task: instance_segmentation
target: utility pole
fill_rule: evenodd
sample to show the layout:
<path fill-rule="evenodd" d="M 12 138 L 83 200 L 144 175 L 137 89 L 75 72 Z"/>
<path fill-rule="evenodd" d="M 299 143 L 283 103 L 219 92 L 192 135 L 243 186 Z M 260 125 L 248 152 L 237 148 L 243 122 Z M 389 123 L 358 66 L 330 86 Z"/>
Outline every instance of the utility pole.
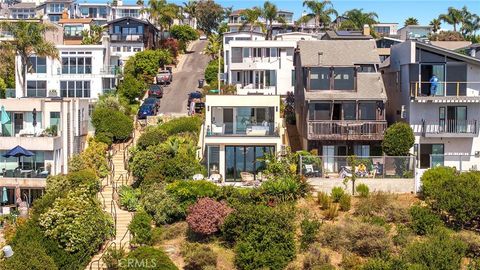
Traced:
<path fill-rule="evenodd" d="M 221 64 L 220 57 L 221 50 L 219 48 L 218 55 L 218 76 L 217 74 L 218 80 L 218 86 L 219 94 L 223 94 L 221 92 L 221 86 L 220 73 L 221 69 L 220 64 Z"/>

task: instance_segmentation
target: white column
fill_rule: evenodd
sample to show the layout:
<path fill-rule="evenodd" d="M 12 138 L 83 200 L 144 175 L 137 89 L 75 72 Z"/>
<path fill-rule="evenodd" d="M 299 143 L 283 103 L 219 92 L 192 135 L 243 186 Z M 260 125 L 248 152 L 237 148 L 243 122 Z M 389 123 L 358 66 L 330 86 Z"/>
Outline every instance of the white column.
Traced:
<path fill-rule="evenodd" d="M 225 154 L 225 145 L 219 145 L 219 172 L 222 176 L 222 177 L 225 181 L 225 174 L 226 176 L 225 167 L 225 161 L 226 163 Z"/>

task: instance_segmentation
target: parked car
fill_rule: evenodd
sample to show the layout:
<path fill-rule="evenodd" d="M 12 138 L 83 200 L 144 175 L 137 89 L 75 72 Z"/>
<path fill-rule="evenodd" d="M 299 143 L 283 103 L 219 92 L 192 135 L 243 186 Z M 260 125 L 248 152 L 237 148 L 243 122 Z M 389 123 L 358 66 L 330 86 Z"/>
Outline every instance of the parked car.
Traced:
<path fill-rule="evenodd" d="M 153 84 L 149 86 L 148 95 L 150 97 L 162 98 L 163 96 L 163 88 L 159 85 L 155 85 Z"/>
<path fill-rule="evenodd" d="M 171 71 L 169 70 L 162 70 L 158 72 L 156 76 L 156 83 L 159 84 L 169 84 L 172 82 L 173 76 Z"/>
<path fill-rule="evenodd" d="M 156 115 L 156 111 L 154 106 L 153 105 L 149 105 L 143 104 L 139 109 L 137 116 L 138 119 L 146 119 L 148 115 L 149 116 L 153 116 Z"/>
<path fill-rule="evenodd" d="M 197 100 L 201 100 L 203 97 L 202 93 L 198 91 L 194 91 L 196 92 L 192 92 L 188 94 L 187 108 L 189 108 L 192 101 Z"/>
<path fill-rule="evenodd" d="M 154 106 L 155 110 L 155 113 L 157 113 L 160 107 L 160 100 L 154 97 L 150 97 L 146 99 L 145 99 L 142 104 L 143 105 L 150 105 Z"/>
<path fill-rule="evenodd" d="M 207 40 L 207 36 L 205 35 L 200 35 L 199 39 L 202 40 Z"/>

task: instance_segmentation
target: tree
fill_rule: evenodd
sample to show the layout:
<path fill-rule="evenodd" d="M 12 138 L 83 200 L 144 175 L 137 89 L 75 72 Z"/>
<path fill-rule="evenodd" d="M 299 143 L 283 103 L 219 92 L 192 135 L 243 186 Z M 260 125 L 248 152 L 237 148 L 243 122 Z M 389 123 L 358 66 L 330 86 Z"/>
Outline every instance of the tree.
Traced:
<path fill-rule="evenodd" d="M 466 37 L 470 35 L 475 35 L 478 30 L 480 30 L 480 17 L 476 14 L 474 14 L 469 11 L 465 5 L 461 10 L 462 18 L 462 25 L 460 30 L 465 37 Z"/>
<path fill-rule="evenodd" d="M 439 15 L 439 20 L 440 20 L 448 24 L 453 25 L 453 31 L 457 32 L 457 25 L 461 23 L 463 19 L 462 16 L 462 11 L 453 7 L 449 7 L 447 12 L 448 13 Z"/>
<path fill-rule="evenodd" d="M 250 37 L 252 41 L 253 39 L 253 33 L 256 27 L 262 28 L 261 29 L 263 33 L 264 31 L 264 25 L 260 20 L 262 13 L 261 9 L 257 7 L 253 7 L 255 8 L 242 10 L 239 15 L 243 18 L 241 27 L 240 28 L 242 31 L 245 27 L 249 26 Z"/>
<path fill-rule="evenodd" d="M 216 3 L 212 0 L 207 0 L 205 1 L 201 1 L 197 4 L 195 13 L 196 13 L 198 24 L 198 28 L 204 31 L 207 35 L 211 35 L 214 30 L 216 30 L 220 23 L 224 17 L 224 11 L 223 7 Z"/>
<path fill-rule="evenodd" d="M 373 12 L 364 13 L 362 9 L 351 9 L 353 10 L 346 11 L 343 16 L 347 18 L 347 20 L 341 23 L 340 28 L 343 29 L 362 30 L 364 26 L 365 25 L 369 25 L 371 29 L 372 24 L 378 23 L 377 22 L 378 17 L 377 13 Z"/>
<path fill-rule="evenodd" d="M 188 20 L 190 26 L 192 22 L 192 20 L 196 18 L 196 13 L 197 1 L 191 0 L 187 1 L 189 2 L 183 2 L 183 13 L 184 11 L 187 15 L 188 13 Z"/>
<path fill-rule="evenodd" d="M 432 20 L 429 25 L 432 26 L 432 30 L 435 34 L 436 33 L 440 30 L 441 25 L 441 21 L 438 19 L 432 19 Z"/>
<path fill-rule="evenodd" d="M 461 34 L 461 33 L 453 31 L 442 31 L 431 35 L 430 38 L 431 40 L 440 41 L 464 41 L 465 39 Z"/>
<path fill-rule="evenodd" d="M 213 199 L 209 198 L 201 198 L 193 205 L 188 208 L 188 214 L 186 219 L 190 229 L 194 232 L 202 235 L 207 236 L 211 235 L 219 231 L 225 219 L 233 210 L 224 202 L 219 202 Z"/>
<path fill-rule="evenodd" d="M 82 45 L 92 45 L 99 44 L 101 41 L 103 33 L 103 27 L 99 25 L 91 25 L 89 30 L 83 30 L 82 33 Z"/>
<path fill-rule="evenodd" d="M 0 76 L 0 99 L 5 98 L 6 98 L 6 90 L 7 86 L 3 79 Z"/>
<path fill-rule="evenodd" d="M 170 32 L 171 36 L 176 39 L 180 41 L 182 49 L 183 50 L 185 51 L 186 49 L 187 44 L 191 41 L 198 39 L 198 35 L 197 31 L 190 26 L 188 25 L 176 25 L 171 27 Z"/>
<path fill-rule="evenodd" d="M 147 50 L 136 53 L 134 57 L 129 58 L 125 65 L 124 70 L 125 78 L 128 74 L 133 76 L 137 79 L 141 80 L 147 83 L 153 83 L 153 79 L 157 73 L 159 68 L 169 64 L 172 64 L 174 60 L 169 50 L 165 49 L 158 50 Z"/>
<path fill-rule="evenodd" d="M 413 132 L 411 128 L 408 123 L 402 122 L 397 122 L 387 128 L 385 132 L 384 139 L 382 143 L 382 147 L 385 154 L 391 156 L 405 156 L 409 155 L 409 151 L 413 146 L 415 139 Z"/>
<path fill-rule="evenodd" d="M 149 0 L 148 7 L 142 9 L 142 13 L 149 13 L 150 17 L 160 28 L 161 35 L 159 39 L 163 39 L 164 30 L 169 28 L 173 24 L 174 20 L 180 17 L 180 7 L 172 3 L 167 3 L 166 0 Z"/>
<path fill-rule="evenodd" d="M 204 50 L 204 54 L 210 56 L 212 60 L 214 60 L 218 59 L 219 52 L 221 52 L 222 51 L 223 43 L 221 36 L 217 34 L 213 33 L 208 38 L 208 43 Z"/>
<path fill-rule="evenodd" d="M 137 98 L 141 98 L 146 90 L 146 86 L 144 82 L 140 80 L 136 79 L 136 78 L 129 74 L 127 74 L 118 86 L 117 93 L 122 96 L 126 98 L 129 102 L 131 105 L 135 102 Z"/>
<path fill-rule="evenodd" d="M 276 5 L 268 1 L 267 0 L 264 4 L 262 12 L 262 16 L 264 17 L 267 22 L 268 27 L 267 30 L 267 39 L 272 39 L 273 31 L 273 21 L 277 21 L 282 23 L 286 23 L 283 17 L 279 16 L 278 11 L 278 9 Z"/>
<path fill-rule="evenodd" d="M 418 19 L 417 19 L 413 17 L 410 17 L 406 19 L 404 23 L 404 26 L 414 25 L 418 25 L 419 24 Z"/>
<path fill-rule="evenodd" d="M 0 44 L 0 59 L 2 59 L 2 65 L 0 65 L 0 79 L 1 77 L 6 85 L 5 88 L 15 88 L 15 51 L 10 47 L 12 46 L 6 46 L 8 44 L 4 42 Z"/>
<path fill-rule="evenodd" d="M 46 32 L 57 30 L 54 26 L 41 23 L 26 22 L 26 21 L 21 20 L 14 22 L 4 22 L 0 25 L 5 31 L 10 32 L 16 42 L 8 43 L 5 42 L 1 43 L 0 50 L 5 51 L 14 51 L 15 55 L 19 55 L 21 64 L 20 67 L 20 71 L 19 82 L 24 96 L 27 96 L 26 85 L 26 79 L 28 67 L 32 64 L 29 62 L 29 58 L 35 55 L 37 56 L 44 57 L 58 58 L 58 51 L 56 47 L 52 42 L 46 41 L 44 37 Z"/>
<path fill-rule="evenodd" d="M 319 29 L 320 23 L 324 30 L 330 25 L 331 21 L 330 16 L 334 15 L 336 16 L 338 15 L 337 11 L 333 7 L 331 1 L 325 0 L 320 2 L 317 0 L 306 0 L 302 3 L 304 7 L 308 7 L 312 12 L 306 15 L 309 19 L 314 18 L 315 20 L 315 27 Z"/>
<path fill-rule="evenodd" d="M 46 252 L 44 248 L 37 242 L 31 242 L 26 245 L 17 245 L 14 251 L 14 255 L 10 258 L 1 262 L 0 265 L 0 269 L 19 270 L 29 270 L 33 269 L 44 270 L 54 270 L 58 269 L 53 259 Z"/>
<path fill-rule="evenodd" d="M 133 121 L 131 118 L 120 111 L 104 108 L 95 108 L 92 114 L 92 123 L 95 129 L 95 136 L 103 136 L 102 142 L 109 144 L 116 141 L 125 140 L 129 138 L 133 130 Z"/>

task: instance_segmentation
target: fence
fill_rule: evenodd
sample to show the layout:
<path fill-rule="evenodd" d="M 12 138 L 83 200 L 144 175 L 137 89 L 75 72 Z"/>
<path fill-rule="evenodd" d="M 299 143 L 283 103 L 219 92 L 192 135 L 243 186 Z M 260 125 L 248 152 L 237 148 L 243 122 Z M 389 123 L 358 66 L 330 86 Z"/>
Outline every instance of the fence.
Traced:
<path fill-rule="evenodd" d="M 448 155 L 430 154 L 430 160 L 429 167 L 431 168 L 439 166 L 445 166 L 452 167 L 461 172 L 470 171 L 475 171 L 480 170 L 480 155 Z"/>
<path fill-rule="evenodd" d="M 416 165 L 416 161 L 414 156 L 375 156 L 357 157 L 353 158 L 348 156 L 301 156 L 299 163 L 300 173 L 308 177 L 335 178 L 342 178 L 350 176 L 354 173 L 359 178 L 396 178 L 401 179 L 410 178 L 414 178 L 414 174 Z"/>

